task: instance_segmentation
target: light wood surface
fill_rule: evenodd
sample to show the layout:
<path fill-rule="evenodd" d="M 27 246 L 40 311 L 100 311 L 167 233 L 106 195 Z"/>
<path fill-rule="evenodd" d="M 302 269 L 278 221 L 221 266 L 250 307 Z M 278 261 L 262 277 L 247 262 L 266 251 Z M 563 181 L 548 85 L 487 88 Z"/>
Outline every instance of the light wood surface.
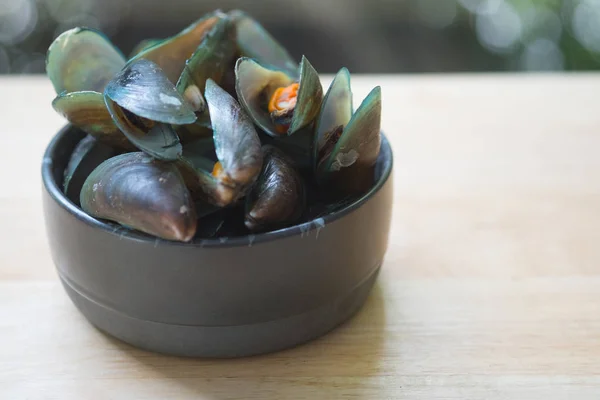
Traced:
<path fill-rule="evenodd" d="M 40 201 L 40 160 L 45 146 L 63 122 L 49 106 L 54 93 L 45 78 L 0 78 L 1 181 L 0 202 L 0 399 L 428 399 L 600 399 L 600 99 L 600 75 L 458 75 L 454 76 L 370 76 L 353 78 L 357 104 L 375 84 L 383 85 L 384 126 L 395 152 L 395 205 L 389 250 L 378 283 L 365 308 L 350 322 L 321 339 L 298 348 L 271 355 L 230 361 L 177 359 L 139 351 L 105 336 L 90 326 L 76 310 L 58 283 L 46 244 Z"/>

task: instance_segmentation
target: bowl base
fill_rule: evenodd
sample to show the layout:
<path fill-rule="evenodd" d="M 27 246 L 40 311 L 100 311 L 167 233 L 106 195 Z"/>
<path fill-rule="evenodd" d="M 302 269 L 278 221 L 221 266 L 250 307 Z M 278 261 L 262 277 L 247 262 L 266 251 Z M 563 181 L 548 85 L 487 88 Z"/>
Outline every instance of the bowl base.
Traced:
<path fill-rule="evenodd" d="M 78 309 L 91 323 L 104 332 L 136 347 L 155 352 L 171 355 L 189 357 L 227 358 L 242 357 L 273 352 L 296 346 L 324 335 L 354 315 L 365 302 L 381 269 L 379 264 L 370 275 L 366 278 L 347 295 L 310 311 L 281 319 L 255 324 L 232 326 L 200 326 L 167 324 L 134 318 L 99 303 L 81 293 L 60 273 L 60 278 L 67 293 Z"/>

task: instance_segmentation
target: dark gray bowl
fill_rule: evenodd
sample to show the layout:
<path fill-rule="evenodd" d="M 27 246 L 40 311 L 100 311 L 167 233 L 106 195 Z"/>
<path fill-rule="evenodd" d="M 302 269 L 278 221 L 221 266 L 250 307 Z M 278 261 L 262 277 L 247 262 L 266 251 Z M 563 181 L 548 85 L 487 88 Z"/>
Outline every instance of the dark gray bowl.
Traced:
<path fill-rule="evenodd" d="M 44 215 L 52 257 L 66 291 L 79 310 L 99 329 L 135 346 L 158 352 L 182 356 L 237 357 L 276 351 L 308 341 L 326 333 L 353 315 L 364 303 L 377 276 L 387 248 L 393 195 L 392 180 L 392 150 L 384 137 L 377 169 L 378 181 L 366 195 L 342 210 L 319 219 L 273 232 L 243 237 L 182 243 L 159 240 L 91 218 L 68 199 L 61 190 L 63 172 L 73 148 L 84 135 L 77 129 L 67 126 L 59 132 L 48 146 L 42 165 Z"/>

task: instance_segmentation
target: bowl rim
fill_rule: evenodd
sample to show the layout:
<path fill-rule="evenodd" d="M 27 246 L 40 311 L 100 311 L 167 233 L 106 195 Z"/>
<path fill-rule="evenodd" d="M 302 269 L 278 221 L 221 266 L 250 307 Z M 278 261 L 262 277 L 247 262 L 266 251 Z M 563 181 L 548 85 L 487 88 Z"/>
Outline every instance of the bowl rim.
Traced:
<path fill-rule="evenodd" d="M 94 228 L 100 229 L 111 235 L 117 236 L 121 240 L 126 239 L 151 244 L 155 247 L 159 245 L 206 248 L 228 248 L 238 246 L 249 246 L 264 242 L 268 242 L 292 236 L 303 236 L 308 234 L 313 230 L 320 230 L 326 225 L 340 219 L 359 208 L 377 194 L 390 178 L 393 168 L 393 151 L 390 143 L 382 130 L 381 135 L 381 148 L 386 152 L 388 159 L 384 162 L 380 177 L 374 185 L 364 194 L 351 203 L 339 210 L 315 219 L 276 230 L 267 232 L 235 237 L 228 237 L 209 239 L 196 239 L 189 242 L 183 242 L 173 241 L 151 236 L 147 234 L 122 227 L 116 227 L 93 217 L 89 215 L 67 198 L 53 176 L 53 168 L 54 158 L 62 139 L 76 128 L 68 123 L 57 132 L 46 147 L 42 163 L 42 181 L 45 189 L 52 199 L 63 209 L 80 221 Z"/>

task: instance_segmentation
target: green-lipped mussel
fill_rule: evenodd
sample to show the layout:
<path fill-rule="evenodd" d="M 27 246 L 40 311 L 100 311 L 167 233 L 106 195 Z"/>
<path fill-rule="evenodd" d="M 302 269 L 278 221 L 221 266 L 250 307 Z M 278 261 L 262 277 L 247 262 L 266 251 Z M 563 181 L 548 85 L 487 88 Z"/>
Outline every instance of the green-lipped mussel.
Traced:
<path fill-rule="evenodd" d="M 129 61 L 101 32 L 85 28 L 75 28 L 60 35 L 48 49 L 46 71 L 57 93 L 52 106 L 73 125 L 88 134 L 76 147 L 64 172 L 63 188 L 68 198 L 90 215 L 167 240 L 185 241 L 225 235 L 234 236 L 283 228 L 333 211 L 348 204 L 372 187 L 380 147 L 381 89 L 375 87 L 354 112 L 349 72 L 344 67 L 339 71 L 325 94 L 317 72 L 305 56 L 298 64 L 290 54 L 259 22 L 238 9 L 225 13 L 218 10 L 203 16 L 172 37 L 142 41 L 131 53 Z"/>

